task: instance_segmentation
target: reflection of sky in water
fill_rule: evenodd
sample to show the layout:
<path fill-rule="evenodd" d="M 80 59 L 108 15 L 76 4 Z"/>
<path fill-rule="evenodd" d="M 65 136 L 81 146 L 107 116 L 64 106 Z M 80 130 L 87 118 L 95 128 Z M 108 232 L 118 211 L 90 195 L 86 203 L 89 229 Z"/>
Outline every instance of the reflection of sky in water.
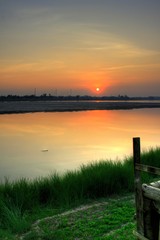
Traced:
<path fill-rule="evenodd" d="M 160 141 L 160 130 L 159 126 L 160 118 L 160 109 L 140 109 L 138 110 L 98 111 L 66 112 L 62 113 L 38 113 L 24 114 L 0 115 L 0 151 L 1 155 L 0 160 L 0 179 L 6 176 L 12 179 L 19 177 L 35 177 L 47 175 L 54 171 L 61 172 L 71 169 L 77 168 L 81 165 L 93 161 L 104 159 L 121 159 L 125 156 L 132 154 L 132 138 L 137 136 L 141 137 L 142 150 L 152 146 L 154 147 L 158 145 Z M 44 153 L 42 149 L 49 149 Z"/>

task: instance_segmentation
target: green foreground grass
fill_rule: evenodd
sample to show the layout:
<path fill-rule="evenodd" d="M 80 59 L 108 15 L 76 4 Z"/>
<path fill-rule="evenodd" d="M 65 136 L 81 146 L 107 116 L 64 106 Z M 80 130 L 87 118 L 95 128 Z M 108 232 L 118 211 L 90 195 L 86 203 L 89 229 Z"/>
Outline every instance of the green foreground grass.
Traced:
<path fill-rule="evenodd" d="M 0 239 L 12 240 L 19 239 L 25 232 L 24 239 L 38 239 L 47 240 L 54 239 L 58 240 L 85 239 L 134 239 L 132 231 L 135 227 L 135 223 L 133 219 L 135 208 L 133 198 L 134 187 L 133 164 L 133 159 L 130 157 L 121 162 L 103 161 L 95 162 L 85 166 L 81 166 L 79 170 L 68 172 L 61 176 L 55 173 L 46 178 L 41 178 L 31 181 L 24 179 L 14 182 L 5 181 L 5 183 L 0 185 Z M 156 148 L 143 153 L 141 158 L 142 162 L 153 166 L 160 167 L 160 148 Z M 60 215 L 62 213 L 77 206 L 90 203 L 93 207 L 82 210 Z M 143 174 L 143 182 L 153 181 L 153 175 Z M 111 199 L 111 196 L 121 196 L 130 194 L 128 198 L 121 197 L 118 201 L 115 197 Z M 32 224 L 38 219 L 44 219 L 44 221 L 38 223 L 35 228 Z M 100 203 L 96 208 L 95 200 Z M 44 218 L 52 216 L 49 220 Z M 103 199 L 103 204 L 101 204 L 101 199 Z"/>
<path fill-rule="evenodd" d="M 50 239 L 64 240 L 83 239 L 95 239 L 99 240 L 101 239 L 105 240 L 120 239 L 135 239 L 132 232 L 135 227 L 134 217 L 135 208 L 134 206 L 133 195 L 129 196 L 125 196 L 118 199 L 113 198 L 106 201 L 106 199 L 102 199 L 97 202 L 91 202 L 93 204 L 85 205 L 80 208 L 65 212 L 62 214 L 56 215 L 49 218 L 45 218 L 39 221 L 33 225 L 29 232 L 24 235 L 23 238 L 24 240 L 31 239 L 39 239 L 43 240 Z"/>

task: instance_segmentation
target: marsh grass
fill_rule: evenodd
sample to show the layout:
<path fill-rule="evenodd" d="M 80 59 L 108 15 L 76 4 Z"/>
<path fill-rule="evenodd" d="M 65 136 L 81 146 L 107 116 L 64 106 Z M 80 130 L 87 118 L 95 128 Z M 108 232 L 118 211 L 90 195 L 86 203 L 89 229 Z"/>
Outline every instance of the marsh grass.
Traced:
<path fill-rule="evenodd" d="M 45 178 L 38 178 L 32 181 L 25 179 L 21 179 L 14 182 L 10 182 L 6 179 L 5 183 L 0 185 L 0 224 L 1 228 L 7 228 L 14 232 L 21 232 L 26 230 L 28 226 L 26 218 L 26 214 L 31 214 L 36 209 L 51 206 L 53 209 L 58 208 L 70 208 L 84 202 L 88 199 L 94 199 L 106 197 L 116 194 L 128 193 L 134 191 L 133 159 L 130 156 L 122 161 L 112 162 L 114 161 L 102 161 L 94 162 L 90 164 L 81 166 L 78 170 L 66 172 L 63 176 L 55 173 Z M 149 165 L 160 167 L 160 148 L 155 148 L 143 153 L 141 157 L 142 162 Z M 147 174 L 143 174 L 143 181 L 146 182 L 150 181 L 154 177 Z"/>
<path fill-rule="evenodd" d="M 5 203 L 2 201 L 0 201 L 0 205 L 1 219 L 1 226 L 3 229 L 7 229 L 12 232 L 15 233 L 21 233 L 27 230 L 29 230 L 28 229 L 30 225 L 27 221 L 26 219 L 26 215 L 22 213 L 21 209 L 17 206 L 13 205 L 13 203 L 10 203 L 6 201 Z"/>

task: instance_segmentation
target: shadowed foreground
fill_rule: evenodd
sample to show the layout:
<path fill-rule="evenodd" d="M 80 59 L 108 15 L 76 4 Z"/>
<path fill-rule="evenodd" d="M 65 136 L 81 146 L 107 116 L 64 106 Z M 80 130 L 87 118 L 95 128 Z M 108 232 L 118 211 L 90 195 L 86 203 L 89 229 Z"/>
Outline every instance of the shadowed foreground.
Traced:
<path fill-rule="evenodd" d="M 82 166 L 78 170 L 67 172 L 63 175 L 54 174 L 48 177 L 36 179 L 32 182 L 24 178 L 14 182 L 10 182 L 6 180 L 4 184 L 0 184 L 0 239 L 13 240 L 20 239 L 14 236 L 21 236 L 31 231 L 30 236 L 25 235 L 25 240 L 39 239 L 44 240 L 59 239 L 57 240 L 94 239 L 104 239 L 108 240 L 117 239 L 132 239 L 132 231 L 134 227 L 133 212 L 134 214 L 134 205 L 133 196 L 131 201 L 122 199 L 117 201 L 117 196 L 122 196 L 125 194 L 134 194 L 133 158 L 126 158 L 123 162 L 101 161 Z M 155 148 L 141 154 L 141 162 L 153 166 L 159 167 L 160 148 Z M 88 202 L 92 202 L 93 207 L 85 207 L 78 211 L 72 211 L 66 214 L 65 210 L 73 209 L 77 206 Z M 146 183 L 152 181 L 154 176 L 149 176 L 144 173 L 143 179 Z M 94 205 L 95 200 L 99 203 L 103 198 L 103 204 Z M 44 222 L 39 221 L 33 225 L 34 221 L 44 218 Z M 126 236 L 121 232 L 130 234 Z M 112 201 L 108 200 L 112 197 Z"/>

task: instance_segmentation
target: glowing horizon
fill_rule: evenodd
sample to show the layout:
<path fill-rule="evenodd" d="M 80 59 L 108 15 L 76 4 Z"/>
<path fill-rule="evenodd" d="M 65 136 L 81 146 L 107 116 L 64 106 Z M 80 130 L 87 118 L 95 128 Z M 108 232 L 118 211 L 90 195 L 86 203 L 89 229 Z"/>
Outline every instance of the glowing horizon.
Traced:
<path fill-rule="evenodd" d="M 118 95 L 119 94 L 133 96 L 138 96 L 159 95 L 160 83 L 160 38 L 159 25 L 160 17 L 159 13 L 160 9 L 160 2 L 147 0 L 128 2 L 121 0 L 120 2 L 107 0 L 105 1 L 88 0 L 79 2 L 78 0 L 62 0 L 55 2 L 49 0 L 43 1 L 21 1 L 15 0 L 14 3 L 11 1 L 0 1 L 0 8 L 1 16 L 0 27 L 2 31 L 1 37 L 0 76 L 0 94 L 15 94 L 32 93 L 35 88 L 41 93 L 48 93 L 52 94 L 56 91 L 67 93 L 70 91 L 80 94 Z M 94 91 L 98 86 L 101 91 Z"/>

